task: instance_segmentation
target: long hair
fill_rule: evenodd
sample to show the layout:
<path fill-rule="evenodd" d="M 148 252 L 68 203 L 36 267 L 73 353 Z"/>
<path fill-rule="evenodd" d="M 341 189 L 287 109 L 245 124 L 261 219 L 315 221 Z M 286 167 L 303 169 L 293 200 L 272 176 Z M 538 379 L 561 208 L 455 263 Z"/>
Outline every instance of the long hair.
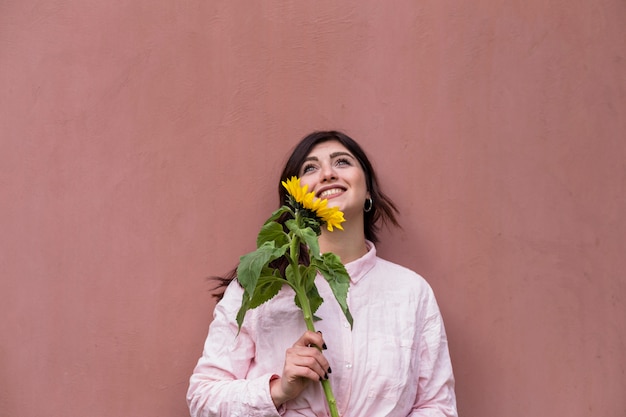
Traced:
<path fill-rule="evenodd" d="M 359 144 L 343 132 L 337 131 L 316 131 L 305 136 L 294 148 L 282 171 L 278 184 L 279 207 L 286 203 L 287 192 L 280 182 L 285 181 L 293 176 L 298 176 L 303 163 L 314 147 L 319 144 L 330 141 L 337 141 L 352 153 L 358 161 L 365 174 L 367 190 L 369 191 L 372 201 L 371 210 L 364 212 L 364 230 L 365 238 L 373 242 L 378 242 L 378 235 L 383 224 L 399 226 L 396 216 L 398 209 L 390 198 L 383 193 L 380 187 L 374 170 L 367 156 Z M 236 276 L 236 268 L 224 276 L 220 277 L 212 277 L 219 283 L 214 289 L 214 294 L 217 299 L 222 299 L 225 289 Z M 282 271 L 286 265 L 286 259 L 278 259 L 273 266 Z M 283 224 L 288 218 L 283 218 L 278 221 Z M 307 254 L 307 250 L 301 250 L 300 254 Z M 308 259 L 302 259 L 303 263 L 308 263 Z"/>
<path fill-rule="evenodd" d="M 395 226 L 400 226 L 395 215 L 399 212 L 392 200 L 384 194 L 380 188 L 375 172 L 367 156 L 358 143 L 344 133 L 337 131 L 318 131 L 305 136 L 295 147 L 283 170 L 278 185 L 279 205 L 285 204 L 286 192 L 280 181 L 285 181 L 293 176 L 298 176 L 303 163 L 314 147 L 319 144 L 330 141 L 336 141 L 340 143 L 354 155 L 359 162 L 365 174 L 367 188 L 373 201 L 371 210 L 364 213 L 364 230 L 366 238 L 374 243 L 378 242 L 378 233 L 383 224 L 391 223 Z"/>

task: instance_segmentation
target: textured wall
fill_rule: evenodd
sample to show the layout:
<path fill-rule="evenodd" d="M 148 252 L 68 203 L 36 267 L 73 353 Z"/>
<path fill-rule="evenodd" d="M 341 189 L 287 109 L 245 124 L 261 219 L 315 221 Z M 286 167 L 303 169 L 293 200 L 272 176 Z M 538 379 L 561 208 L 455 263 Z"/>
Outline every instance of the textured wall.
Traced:
<path fill-rule="evenodd" d="M 446 320 L 456 374 L 459 411 L 463 417 L 623 417 L 626 413 L 626 261 L 623 256 L 626 236 L 626 2 L 617 0 L 496 2 L 436 1 L 253 2 L 144 0 L 112 2 L 89 0 L 7 0 L 0 2 L 0 416 L 181 417 L 187 415 L 184 397 L 189 375 L 201 351 L 212 308 L 205 276 L 227 272 L 242 254 L 252 249 L 259 225 L 275 207 L 276 179 L 289 148 L 303 135 L 318 128 L 342 128 L 359 140 L 372 156 L 385 187 L 401 208 L 403 229 L 386 232 L 379 252 L 425 275 L 435 289 Z"/>

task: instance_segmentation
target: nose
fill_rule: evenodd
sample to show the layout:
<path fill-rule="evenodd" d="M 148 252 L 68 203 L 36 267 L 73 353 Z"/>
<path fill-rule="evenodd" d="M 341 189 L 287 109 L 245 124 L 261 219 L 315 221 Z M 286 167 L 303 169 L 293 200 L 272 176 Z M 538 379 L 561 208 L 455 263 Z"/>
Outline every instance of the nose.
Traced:
<path fill-rule="evenodd" d="M 332 180 L 336 180 L 337 178 L 336 173 L 332 164 L 324 164 L 321 168 L 321 178 L 322 182 L 330 181 Z"/>

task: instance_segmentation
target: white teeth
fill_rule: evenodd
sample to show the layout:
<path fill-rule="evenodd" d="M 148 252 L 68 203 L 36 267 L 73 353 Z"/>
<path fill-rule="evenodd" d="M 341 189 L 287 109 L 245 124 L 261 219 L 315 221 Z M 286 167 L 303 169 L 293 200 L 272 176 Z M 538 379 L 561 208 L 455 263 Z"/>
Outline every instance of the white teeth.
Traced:
<path fill-rule="evenodd" d="M 336 188 L 332 189 L 326 190 L 321 193 L 320 194 L 320 198 L 325 198 L 329 196 L 341 193 L 343 190 Z"/>

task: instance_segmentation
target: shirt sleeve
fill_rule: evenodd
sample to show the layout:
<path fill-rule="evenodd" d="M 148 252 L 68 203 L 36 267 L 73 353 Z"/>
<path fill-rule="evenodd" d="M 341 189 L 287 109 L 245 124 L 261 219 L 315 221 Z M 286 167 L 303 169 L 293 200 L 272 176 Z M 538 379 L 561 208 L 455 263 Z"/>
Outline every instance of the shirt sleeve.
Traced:
<path fill-rule="evenodd" d="M 418 383 L 418 389 L 412 412 L 409 416 L 416 417 L 458 417 L 456 405 L 456 399 L 454 389 L 454 379 L 444 324 L 432 290 L 429 287 L 427 305 L 427 314 L 419 350 L 420 364 L 420 373 Z"/>
<path fill-rule="evenodd" d="M 239 333 L 235 318 L 241 302 L 242 289 L 235 283 L 228 288 L 223 299 L 219 302 L 214 311 L 214 315 L 204 347 L 203 353 L 196 366 L 191 377 L 187 397 L 191 417 L 235 417 L 239 416 L 262 417 L 276 417 L 280 415 L 273 402 L 269 390 L 269 384 L 273 374 L 262 375 L 254 378 L 246 378 L 255 354 L 255 345 L 254 340 L 247 327 L 243 326 Z"/>

